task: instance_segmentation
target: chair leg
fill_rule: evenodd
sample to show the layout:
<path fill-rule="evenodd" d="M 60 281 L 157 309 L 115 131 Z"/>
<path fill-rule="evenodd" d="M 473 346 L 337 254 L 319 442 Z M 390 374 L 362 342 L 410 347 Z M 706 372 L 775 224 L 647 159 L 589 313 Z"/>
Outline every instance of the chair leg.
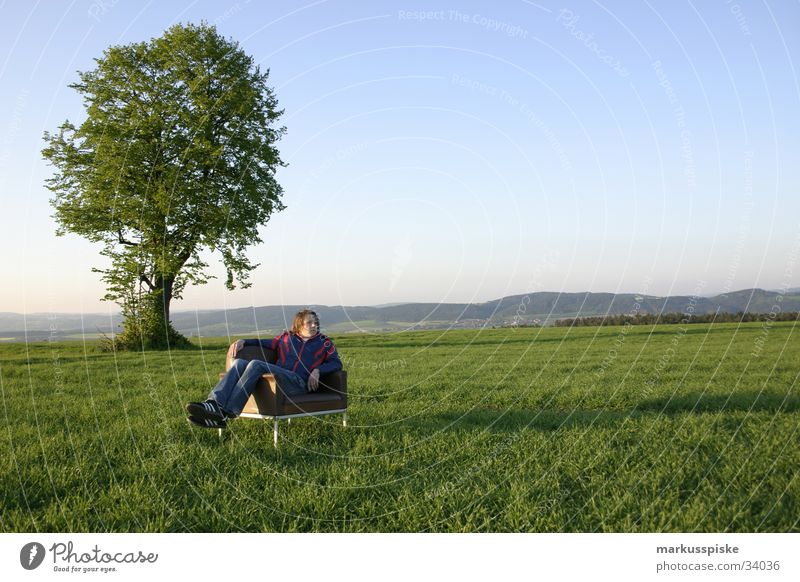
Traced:
<path fill-rule="evenodd" d="M 273 434 L 274 447 L 277 448 L 278 442 L 278 421 L 277 417 L 274 421 Z"/>
<path fill-rule="evenodd" d="M 343 414 L 343 427 L 346 428 L 347 426 L 347 414 L 345 411 Z"/>
<path fill-rule="evenodd" d="M 220 440 L 222 439 L 223 435 L 223 429 L 218 429 L 218 435 Z"/>

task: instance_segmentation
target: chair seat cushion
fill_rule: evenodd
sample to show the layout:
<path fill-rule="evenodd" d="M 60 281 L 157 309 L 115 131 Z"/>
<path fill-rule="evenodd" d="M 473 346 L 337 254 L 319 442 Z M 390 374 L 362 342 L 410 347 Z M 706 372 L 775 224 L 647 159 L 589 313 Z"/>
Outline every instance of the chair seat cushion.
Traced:
<path fill-rule="evenodd" d="M 298 414 L 306 412 L 313 412 L 336 409 L 340 404 L 343 409 L 344 407 L 341 396 L 336 393 L 324 391 L 324 392 L 309 393 L 293 396 L 287 396 L 282 411 L 283 414 Z"/>
<path fill-rule="evenodd" d="M 340 395 L 335 393 L 325 391 L 327 392 L 319 392 L 309 393 L 291 396 L 286 396 L 287 402 L 301 403 L 320 402 L 337 402 L 341 400 Z"/>

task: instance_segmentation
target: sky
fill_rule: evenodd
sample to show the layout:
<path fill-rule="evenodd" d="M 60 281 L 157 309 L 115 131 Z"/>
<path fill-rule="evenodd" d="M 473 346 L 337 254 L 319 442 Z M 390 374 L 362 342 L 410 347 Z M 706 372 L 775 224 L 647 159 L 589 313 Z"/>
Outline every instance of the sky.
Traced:
<path fill-rule="evenodd" d="M 482 302 L 508 295 L 544 291 L 636 292 L 654 295 L 711 294 L 747 288 L 783 289 L 800 286 L 800 201 L 798 181 L 800 6 L 798 2 L 500 2 L 134 2 L 126 0 L 0 3 L 0 266 L 0 312 L 109 312 L 118 306 L 100 300 L 105 291 L 95 268 L 106 266 L 98 246 L 75 235 L 57 236 L 45 181 L 54 171 L 41 157 L 42 135 L 68 119 L 78 124 L 85 116 L 80 97 L 69 86 L 107 47 L 155 38 L 174 23 L 207 21 L 238 42 L 270 76 L 288 130 L 278 146 L 287 165 L 277 173 L 287 208 L 261 229 L 262 242 L 247 253 L 259 265 L 247 290 L 227 291 L 219 254 L 203 253 L 217 279 L 187 290 L 172 310 L 216 309 L 268 305 L 373 305 L 404 302 Z"/>

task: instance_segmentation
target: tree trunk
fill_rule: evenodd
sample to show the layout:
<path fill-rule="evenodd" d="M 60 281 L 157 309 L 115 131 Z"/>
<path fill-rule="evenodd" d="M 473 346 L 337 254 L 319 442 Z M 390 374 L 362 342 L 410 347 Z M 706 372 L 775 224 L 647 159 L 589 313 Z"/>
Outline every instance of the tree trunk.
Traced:
<path fill-rule="evenodd" d="M 166 276 L 158 275 L 156 278 L 156 290 L 161 291 L 160 296 L 156 299 L 157 305 L 160 309 L 161 315 L 166 325 L 169 325 L 170 319 L 170 305 L 172 297 L 172 292 L 175 280 L 175 276 Z"/>
<path fill-rule="evenodd" d="M 157 274 L 154 279 L 154 289 L 142 298 L 140 302 L 123 310 L 125 318 L 123 325 L 125 330 L 114 339 L 115 349 L 162 349 L 184 347 L 191 345 L 186 338 L 174 329 L 170 321 L 170 305 L 173 295 L 175 276 L 165 276 L 161 274 Z"/>

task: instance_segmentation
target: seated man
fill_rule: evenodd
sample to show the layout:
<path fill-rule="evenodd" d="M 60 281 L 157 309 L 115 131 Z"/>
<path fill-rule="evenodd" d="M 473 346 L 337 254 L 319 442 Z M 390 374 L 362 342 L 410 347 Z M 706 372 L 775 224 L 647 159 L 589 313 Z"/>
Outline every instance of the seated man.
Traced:
<path fill-rule="evenodd" d="M 205 402 L 192 402 L 186 406 L 189 421 L 202 428 L 225 428 L 227 420 L 240 414 L 256 385 L 263 374 L 273 374 L 281 390 L 288 396 L 317 391 L 320 375 L 342 369 L 342 364 L 332 340 L 319 332 L 319 319 L 316 313 L 308 308 L 297 313 L 293 320 L 292 329 L 270 340 L 249 339 L 236 341 L 229 348 L 228 355 L 233 358 L 243 346 L 260 346 L 277 351 L 277 362 L 272 364 L 259 360 L 248 361 L 235 358 L 231 367 L 211 392 Z"/>

